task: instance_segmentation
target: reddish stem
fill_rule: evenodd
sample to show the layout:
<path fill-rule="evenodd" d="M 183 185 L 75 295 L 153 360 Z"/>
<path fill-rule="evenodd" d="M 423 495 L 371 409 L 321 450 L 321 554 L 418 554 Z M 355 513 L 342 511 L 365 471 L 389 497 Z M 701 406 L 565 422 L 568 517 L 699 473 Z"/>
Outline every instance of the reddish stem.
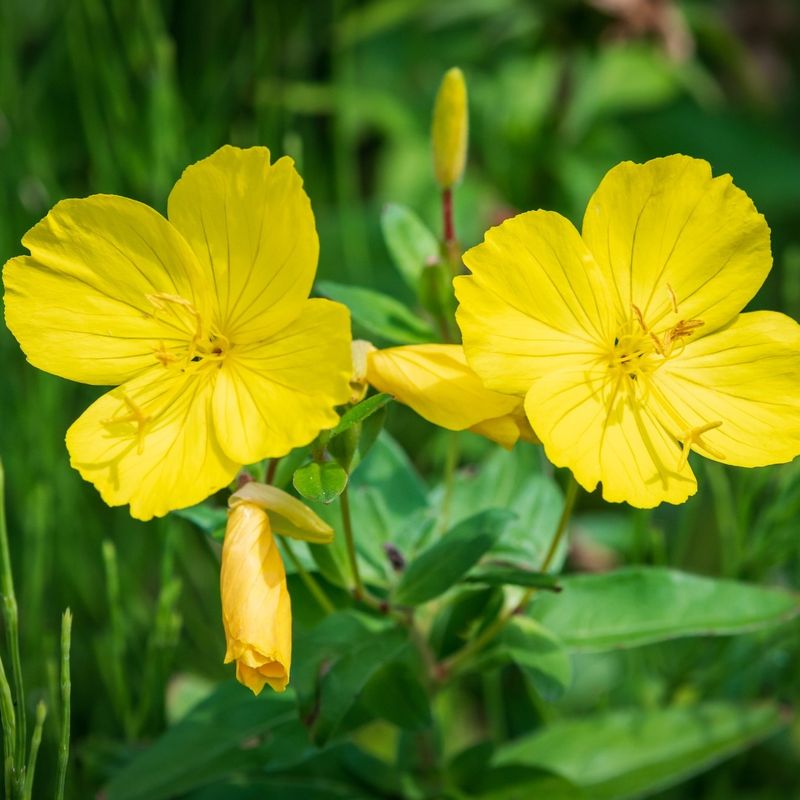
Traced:
<path fill-rule="evenodd" d="M 455 233 L 453 215 L 452 188 L 445 188 L 442 194 L 443 216 L 443 236 L 445 244 L 448 245 L 455 241 Z"/>

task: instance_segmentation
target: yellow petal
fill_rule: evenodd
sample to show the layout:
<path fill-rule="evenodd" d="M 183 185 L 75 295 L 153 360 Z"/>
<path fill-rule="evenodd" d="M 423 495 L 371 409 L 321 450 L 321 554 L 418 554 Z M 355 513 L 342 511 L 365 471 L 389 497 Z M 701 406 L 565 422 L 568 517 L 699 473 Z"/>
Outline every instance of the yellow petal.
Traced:
<path fill-rule="evenodd" d="M 89 407 L 69 429 L 66 439 L 72 465 L 87 480 L 94 484 L 107 504 L 113 506 L 129 503 L 132 516 L 143 520 L 198 503 L 230 482 L 240 466 L 224 455 L 216 439 L 211 422 L 212 383 L 207 376 L 189 375 L 157 367 L 139 377 L 105 394 Z"/>
<path fill-rule="evenodd" d="M 492 419 L 488 419 L 470 427 L 469 430 L 485 437 L 499 444 L 506 449 L 512 449 L 519 439 L 535 444 L 542 444 L 533 430 L 525 413 L 523 401 L 519 401 L 517 406 L 509 414 Z"/>
<path fill-rule="evenodd" d="M 180 296 L 202 314 L 207 293 L 200 267 L 183 238 L 161 215 L 139 202 L 111 195 L 96 195 L 85 199 L 62 201 L 22 239 L 32 255 L 11 259 L 4 268 L 6 322 L 34 366 L 69 379 L 94 384 L 118 384 L 156 364 L 155 349 L 183 347 L 195 333 L 196 319 L 190 314 L 157 308 L 159 295 Z"/>
<path fill-rule="evenodd" d="M 689 343 L 680 355 L 668 361 L 654 376 L 654 381 L 676 413 L 672 415 L 668 409 L 659 408 L 664 424 L 670 426 L 676 436 L 683 436 L 687 429 L 696 429 L 718 422 L 722 424 L 701 434 L 692 449 L 704 456 L 738 466 L 753 467 L 790 461 L 800 453 L 800 326 L 793 320 L 779 313 L 763 311 L 739 315 L 731 324 L 711 335 Z M 686 423 L 678 425 L 676 415 Z"/>
<path fill-rule="evenodd" d="M 595 353 L 601 346 L 612 347 L 614 336 L 610 292 L 598 267 L 576 230 L 567 220 L 555 213 L 536 211 L 522 214 L 487 232 L 484 242 L 464 254 L 464 262 L 474 274 L 454 279 L 460 305 L 457 314 L 468 362 L 489 389 L 524 396 L 535 379 L 558 367 L 559 358 L 580 352 Z"/>
<path fill-rule="evenodd" d="M 316 270 L 319 246 L 312 209 L 293 162 L 285 157 L 270 165 L 270 152 L 261 146 L 245 150 L 226 145 L 209 157 L 187 168 L 171 192 L 168 203 L 169 219 L 182 233 L 213 280 L 219 302 L 220 327 L 232 341 L 244 342 L 272 336 L 299 315 L 309 294 Z"/>
<path fill-rule="evenodd" d="M 520 437 L 520 429 L 515 420 L 511 415 L 506 415 L 496 418 L 482 421 L 468 428 L 472 432 L 485 437 L 507 449 L 512 449 Z"/>
<path fill-rule="evenodd" d="M 600 480 L 604 499 L 611 502 L 625 502 L 641 508 L 653 507 L 662 502 L 681 503 L 696 491 L 696 481 L 688 463 L 681 461 L 681 447 L 646 407 L 633 399 L 626 385 L 611 379 L 607 364 L 597 360 L 575 358 L 573 370 L 561 370 L 534 383 L 525 401 L 525 408 L 534 429 L 541 438 L 548 458 L 557 466 L 571 468 L 577 481 L 588 491 L 592 491 Z"/>
<path fill-rule="evenodd" d="M 710 165 L 702 160 L 675 155 L 641 164 L 621 163 L 608 173 L 589 202 L 583 222 L 583 237 L 600 265 L 616 286 L 615 299 L 620 320 L 630 318 L 632 304 L 638 306 L 649 326 L 659 334 L 678 319 L 703 319 L 701 336 L 728 322 L 755 294 L 771 268 L 769 228 L 747 195 L 733 184 L 729 174 L 712 178 Z"/>
<path fill-rule="evenodd" d="M 292 629 L 291 605 L 283 563 L 265 511 L 252 503 L 243 502 L 234 506 L 230 512 L 223 545 L 220 580 L 223 622 L 227 644 L 225 663 L 237 662 L 237 679 L 257 695 L 266 683 L 277 691 L 283 691 L 288 683 L 291 663 Z"/>
<path fill-rule="evenodd" d="M 229 507 L 233 508 L 243 503 L 250 503 L 268 512 L 272 530 L 278 534 L 315 543 L 327 544 L 333 540 L 334 530 L 301 501 L 276 487 L 251 480 L 232 494 L 228 501 Z"/>
<path fill-rule="evenodd" d="M 294 448 L 309 443 L 320 431 L 334 426 L 339 419 L 333 407 L 349 401 L 352 367 L 349 313 L 344 305 L 314 298 L 305 302 L 298 317 L 268 340 L 232 350 L 217 375 L 213 401 L 215 422 L 222 446 L 229 457 L 241 463 L 252 463 L 266 457 L 280 457 Z"/>
<path fill-rule="evenodd" d="M 367 356 L 367 379 L 379 391 L 390 393 L 432 423 L 450 430 L 463 430 L 509 414 L 521 404 L 519 398 L 486 389 L 468 365 L 462 347 L 455 345 L 428 344 L 424 345 L 398 347 L 373 351 Z M 509 420 L 486 429 L 491 430 L 504 442 L 509 441 L 512 428 L 519 432 L 513 422 Z"/>

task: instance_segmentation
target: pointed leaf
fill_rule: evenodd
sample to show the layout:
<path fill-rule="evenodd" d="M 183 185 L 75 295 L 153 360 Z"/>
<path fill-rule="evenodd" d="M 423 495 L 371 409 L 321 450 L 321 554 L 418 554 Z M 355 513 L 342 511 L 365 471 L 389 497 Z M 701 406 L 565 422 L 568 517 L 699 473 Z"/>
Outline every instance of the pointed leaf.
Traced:
<path fill-rule="evenodd" d="M 603 574 L 565 576 L 560 581 L 563 591 L 557 595 L 542 596 L 532 605 L 529 613 L 559 635 L 569 650 L 600 651 L 613 648 L 632 647 L 654 642 L 689 636 L 740 634 L 785 621 L 795 616 L 800 608 L 798 598 L 787 591 L 721 579 L 708 578 L 663 568 L 638 567 L 618 570 Z"/>
<path fill-rule="evenodd" d="M 495 564 L 481 564 L 463 578 L 463 583 L 475 583 L 493 586 L 502 586 L 509 585 L 536 588 L 557 592 L 561 590 L 556 576 L 537 572 L 513 565 Z"/>
<path fill-rule="evenodd" d="M 378 337 L 392 343 L 400 344 L 421 343 L 435 341 L 436 336 L 429 324 L 418 317 L 399 301 L 392 297 L 370 289 L 349 286 L 328 281 L 322 281 L 317 284 L 318 291 L 323 295 L 344 304 L 350 309 L 355 326 L 362 329 L 367 336 Z"/>
<path fill-rule="evenodd" d="M 493 758 L 494 767 L 541 768 L 558 773 L 585 790 L 593 800 L 620 800 L 648 795 L 657 790 L 673 785 L 772 734 L 786 724 L 775 705 L 741 706 L 724 703 L 709 703 L 693 707 L 682 707 L 648 710 L 616 710 L 574 720 L 564 719 L 551 724 L 541 731 L 500 747 Z"/>
<path fill-rule="evenodd" d="M 469 569 L 490 549 L 495 545 L 508 525 L 514 518 L 513 513 L 500 509 L 493 509 L 476 515 L 463 521 L 424 551 L 407 567 L 396 588 L 395 599 L 398 604 L 414 605 L 426 602 L 443 593 L 464 576 Z"/>
<path fill-rule="evenodd" d="M 410 288 L 416 292 L 420 276 L 425 266 L 439 259 L 439 244 L 435 236 L 413 211 L 403 205 L 395 204 L 387 204 L 381 216 L 381 226 L 387 248 L 398 271 Z"/>

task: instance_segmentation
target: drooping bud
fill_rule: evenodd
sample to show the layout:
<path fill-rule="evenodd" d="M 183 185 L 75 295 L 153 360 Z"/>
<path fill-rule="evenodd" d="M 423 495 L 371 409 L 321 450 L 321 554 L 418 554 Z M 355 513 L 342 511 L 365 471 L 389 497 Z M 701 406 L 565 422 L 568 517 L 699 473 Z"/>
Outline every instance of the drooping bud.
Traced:
<path fill-rule="evenodd" d="M 265 511 L 252 503 L 239 501 L 230 512 L 223 546 L 221 568 L 221 591 L 223 622 L 227 645 L 225 664 L 235 660 L 237 680 L 258 694 L 267 683 L 276 691 L 283 692 L 289 680 L 292 640 L 291 603 L 287 587 L 284 566 Z"/>
<path fill-rule="evenodd" d="M 458 68 L 452 68 L 445 73 L 435 100 L 432 129 L 432 139 L 435 176 L 442 189 L 449 189 L 460 180 L 465 166 L 468 138 L 468 103 L 466 83 L 462 71 Z"/>
<path fill-rule="evenodd" d="M 251 481 L 242 486 L 229 498 L 228 505 L 234 511 L 241 504 L 252 504 L 268 513 L 272 530 L 277 534 L 318 544 L 329 544 L 333 539 L 334 532 L 331 527 L 300 500 L 276 487 L 255 481 Z"/>

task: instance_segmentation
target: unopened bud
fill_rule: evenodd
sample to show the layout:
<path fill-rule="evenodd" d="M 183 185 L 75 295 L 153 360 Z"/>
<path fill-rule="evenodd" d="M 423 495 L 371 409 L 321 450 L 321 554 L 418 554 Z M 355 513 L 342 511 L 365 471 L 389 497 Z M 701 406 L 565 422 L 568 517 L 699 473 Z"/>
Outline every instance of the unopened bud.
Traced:
<path fill-rule="evenodd" d="M 363 400 L 368 388 L 367 377 L 367 357 L 368 353 L 375 350 L 374 345 L 369 341 L 357 339 L 352 342 L 352 348 L 353 372 L 350 382 L 351 395 L 350 400 L 351 403 L 357 403 Z"/>
<path fill-rule="evenodd" d="M 460 180 L 465 166 L 468 137 L 468 103 L 466 83 L 462 71 L 458 68 L 452 68 L 445 73 L 435 100 L 432 129 L 432 138 L 435 176 L 442 189 L 449 189 Z"/>

